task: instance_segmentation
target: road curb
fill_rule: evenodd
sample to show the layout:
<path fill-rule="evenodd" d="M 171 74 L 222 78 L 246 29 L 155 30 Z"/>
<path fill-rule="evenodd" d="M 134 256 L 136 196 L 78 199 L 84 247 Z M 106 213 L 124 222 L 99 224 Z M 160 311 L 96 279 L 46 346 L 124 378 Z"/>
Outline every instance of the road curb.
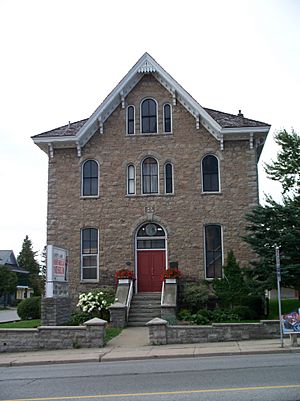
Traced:
<path fill-rule="evenodd" d="M 94 357 L 82 358 L 73 358 L 61 360 L 48 359 L 44 360 L 24 361 L 13 360 L 13 361 L 0 363 L 0 367 L 34 366 L 39 365 L 61 364 L 82 363 L 96 362 L 103 363 L 111 362 L 134 361 L 161 359 L 190 358 L 224 357 L 233 356 L 273 354 L 294 353 L 300 353 L 300 347 L 294 349 L 290 348 L 284 349 L 262 350 L 250 351 L 239 351 L 217 352 L 213 352 L 200 354 L 196 353 L 186 353 L 169 355 L 161 354 L 138 356 L 108 356 L 108 354 L 101 354 Z"/>

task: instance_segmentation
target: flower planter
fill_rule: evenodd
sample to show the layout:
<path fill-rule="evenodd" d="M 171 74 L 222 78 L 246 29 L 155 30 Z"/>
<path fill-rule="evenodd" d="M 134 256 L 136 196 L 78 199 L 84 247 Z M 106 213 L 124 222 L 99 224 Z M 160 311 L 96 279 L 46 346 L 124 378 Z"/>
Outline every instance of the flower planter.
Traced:
<path fill-rule="evenodd" d="M 132 279 L 128 279 L 124 278 L 126 279 L 118 279 L 118 284 L 129 284 L 131 280 Z"/>
<path fill-rule="evenodd" d="M 177 283 L 177 279 L 175 278 L 166 278 L 165 281 L 166 284 L 176 284 Z"/>

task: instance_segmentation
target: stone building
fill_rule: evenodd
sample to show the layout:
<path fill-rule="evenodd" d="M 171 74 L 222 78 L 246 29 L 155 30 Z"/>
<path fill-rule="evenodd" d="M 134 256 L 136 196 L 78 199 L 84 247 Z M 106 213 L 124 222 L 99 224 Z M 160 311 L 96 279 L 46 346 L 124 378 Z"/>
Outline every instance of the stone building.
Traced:
<path fill-rule="evenodd" d="M 149 54 L 145 53 L 88 119 L 80 121 L 34 136 L 33 141 L 49 156 L 47 243 L 69 250 L 69 282 L 71 295 L 75 298 L 79 292 L 113 283 L 115 270 L 129 265 L 136 273 L 136 292 L 160 291 L 161 285 L 161 276 L 164 269 L 171 264 L 180 268 L 187 279 L 196 280 L 220 277 L 227 252 L 231 249 L 242 264 L 247 263 L 252 256 L 248 246 L 242 239 L 245 223 L 245 214 L 258 203 L 257 162 L 271 125 L 243 117 L 241 112 L 234 115 L 203 107 L 166 72 Z"/>

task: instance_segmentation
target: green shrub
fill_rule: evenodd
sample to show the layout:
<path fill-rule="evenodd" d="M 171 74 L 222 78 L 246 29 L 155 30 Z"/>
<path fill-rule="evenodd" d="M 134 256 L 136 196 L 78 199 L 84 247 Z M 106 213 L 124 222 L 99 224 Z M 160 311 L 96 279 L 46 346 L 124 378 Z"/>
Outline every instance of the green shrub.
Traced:
<path fill-rule="evenodd" d="M 248 307 L 252 312 L 252 316 L 254 316 L 250 319 L 258 319 L 262 316 L 264 315 L 264 300 L 262 296 L 258 295 L 248 295 L 248 296 L 241 299 L 241 306 L 243 306 Z"/>
<path fill-rule="evenodd" d="M 231 310 L 221 309 L 214 309 L 216 310 L 212 311 L 212 321 L 216 323 L 220 323 L 228 321 L 239 321 L 239 316 Z"/>
<path fill-rule="evenodd" d="M 197 313 L 197 314 L 192 315 L 192 322 L 198 325 L 206 325 L 210 323 L 209 319 L 205 316 L 204 317 L 201 313 Z"/>
<path fill-rule="evenodd" d="M 88 320 L 94 317 L 98 317 L 105 320 L 110 321 L 110 316 L 108 308 L 115 300 L 115 291 L 113 287 L 104 287 L 106 288 L 96 289 L 89 292 L 80 294 L 79 299 L 77 306 L 80 308 L 82 312 L 88 314 Z"/>
<path fill-rule="evenodd" d="M 206 282 L 202 282 L 198 284 L 187 283 L 182 287 L 180 299 L 180 307 L 187 309 L 193 313 L 197 313 L 199 309 L 201 309 L 205 307 L 208 300 L 209 292 L 208 286 Z"/>
<path fill-rule="evenodd" d="M 180 320 L 187 321 L 191 321 L 192 319 L 192 315 L 190 311 L 186 309 L 181 309 L 177 315 L 178 319 Z"/>
<path fill-rule="evenodd" d="M 89 313 L 80 311 L 75 311 L 71 316 L 66 325 L 72 326 L 76 326 L 81 325 L 85 322 L 89 320 L 90 320 L 91 317 Z"/>
<path fill-rule="evenodd" d="M 169 325 L 175 325 L 177 324 L 177 320 L 175 316 L 173 315 L 168 315 L 164 317 L 165 318 L 163 319 L 167 321 Z"/>
<path fill-rule="evenodd" d="M 240 305 L 242 306 L 237 306 L 232 309 L 231 312 L 239 317 L 240 320 L 254 320 L 258 317 L 257 316 L 256 312 L 249 308 L 249 307 Z"/>
<path fill-rule="evenodd" d="M 39 297 L 32 297 L 23 300 L 20 302 L 17 308 L 17 312 L 19 316 L 22 320 L 36 319 L 40 319 L 41 315 L 41 298 Z"/>

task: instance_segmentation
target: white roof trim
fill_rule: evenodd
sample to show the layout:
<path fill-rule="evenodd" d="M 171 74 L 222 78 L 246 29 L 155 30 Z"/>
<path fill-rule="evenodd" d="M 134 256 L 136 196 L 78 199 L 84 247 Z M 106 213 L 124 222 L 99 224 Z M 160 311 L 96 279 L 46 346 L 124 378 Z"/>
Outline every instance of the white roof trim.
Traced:
<path fill-rule="evenodd" d="M 128 94 L 137 84 L 145 74 L 152 73 L 155 77 L 178 101 L 195 117 L 196 121 L 201 123 L 217 140 L 221 140 L 222 134 L 235 133 L 268 132 L 269 128 L 264 127 L 242 128 L 222 128 L 189 93 L 168 74 L 148 53 L 144 54 L 106 98 L 86 122 L 80 129 L 75 136 L 38 138 L 32 138 L 36 144 L 40 144 L 52 142 L 61 143 L 67 142 L 74 143 L 74 145 L 83 147 L 99 128 L 103 133 L 103 124 L 106 120 L 119 105 Z"/>
<path fill-rule="evenodd" d="M 246 133 L 244 134 L 255 133 L 268 133 L 270 129 L 270 126 L 262 126 L 260 127 L 250 127 L 232 128 L 223 128 L 221 131 L 222 134 L 239 134 Z"/>

